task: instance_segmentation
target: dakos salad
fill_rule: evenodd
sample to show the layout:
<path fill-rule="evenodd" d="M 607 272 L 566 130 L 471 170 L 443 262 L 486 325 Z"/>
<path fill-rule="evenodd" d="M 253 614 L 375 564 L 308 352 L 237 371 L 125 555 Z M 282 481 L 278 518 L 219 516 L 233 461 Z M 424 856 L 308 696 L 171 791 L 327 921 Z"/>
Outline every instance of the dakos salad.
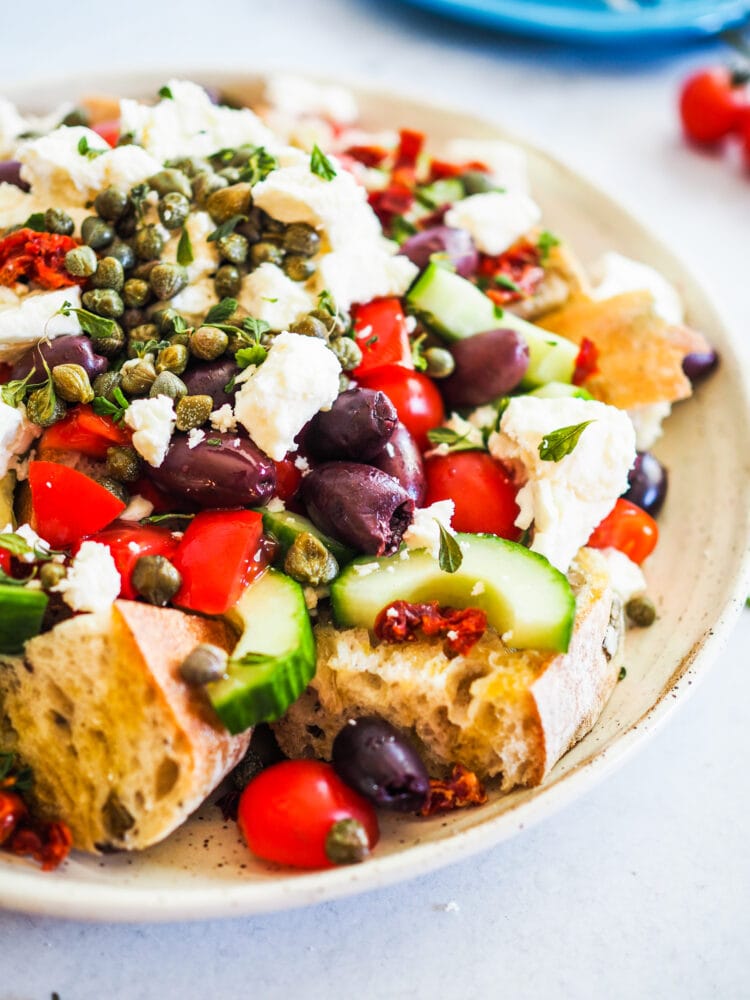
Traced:
<path fill-rule="evenodd" d="M 667 473 L 651 450 L 670 411 L 719 360 L 702 335 L 686 325 L 678 292 L 649 266 L 612 252 L 585 270 L 562 233 L 549 231 L 529 187 L 523 151 L 506 142 L 457 138 L 438 146 L 418 130 L 367 133 L 348 92 L 287 77 L 270 81 L 258 108 L 236 107 L 192 82 L 172 80 L 148 100 L 90 98 L 33 120 L 0 99 L 0 842 L 5 850 L 54 868 L 70 851 L 140 850 L 163 839 L 223 783 L 218 800 L 258 857 L 315 868 L 364 860 L 377 844 L 379 808 L 432 815 L 485 802 L 488 790 L 539 784 L 562 754 L 591 728 L 621 675 L 625 625 L 649 626 L 656 614 L 641 567 L 658 542 L 657 516 L 667 492 Z"/>

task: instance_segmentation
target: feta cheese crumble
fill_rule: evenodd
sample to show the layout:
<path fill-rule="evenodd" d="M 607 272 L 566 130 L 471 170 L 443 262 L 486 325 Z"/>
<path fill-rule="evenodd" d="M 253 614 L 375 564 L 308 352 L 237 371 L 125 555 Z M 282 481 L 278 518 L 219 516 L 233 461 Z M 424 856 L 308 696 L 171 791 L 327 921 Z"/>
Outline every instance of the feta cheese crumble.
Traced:
<path fill-rule="evenodd" d="M 403 540 L 408 549 L 427 549 L 434 559 L 438 559 L 440 550 L 440 525 L 452 534 L 451 523 L 455 508 L 453 500 L 444 500 L 434 503 L 426 508 L 416 509 L 413 514 L 413 519 L 403 536 Z"/>
<path fill-rule="evenodd" d="M 120 520 L 135 522 L 139 521 L 151 515 L 154 509 L 154 504 L 139 494 L 135 494 L 131 498 L 129 503 L 125 510 L 119 516 Z"/>
<path fill-rule="evenodd" d="M 92 612 L 103 611 L 110 607 L 119 595 L 121 587 L 121 579 L 110 550 L 106 545 L 92 541 L 83 541 L 65 577 L 52 590 L 63 595 L 63 599 L 74 611 Z"/>
<path fill-rule="evenodd" d="M 499 430 L 488 439 L 491 454 L 511 467 L 522 484 L 516 498 L 520 511 L 514 523 L 522 530 L 534 526 L 532 550 L 546 556 L 553 565 L 565 572 L 579 548 L 585 545 L 592 531 L 611 510 L 619 496 L 626 491 L 628 472 L 635 458 L 635 435 L 631 421 L 623 411 L 600 402 L 571 398 L 547 399 L 521 395 L 511 400 L 502 417 Z M 593 421 L 582 433 L 572 452 L 557 461 L 543 461 L 538 452 L 543 437 L 558 429 L 586 422 Z"/>
<path fill-rule="evenodd" d="M 41 340 L 69 334 L 79 334 L 81 330 L 77 316 L 74 312 L 65 317 L 58 312 L 67 300 L 75 309 L 81 306 L 81 293 L 77 285 L 53 291 L 32 292 L 16 300 L 15 304 L 0 305 L 0 362 L 12 362 Z"/>
<path fill-rule="evenodd" d="M 132 401 L 125 412 L 125 422 L 133 431 L 132 444 L 135 450 L 153 467 L 159 467 L 165 458 L 176 420 L 173 402 L 168 396 L 160 395 L 153 398 L 137 399 Z"/>
<path fill-rule="evenodd" d="M 244 278 L 238 299 L 240 304 L 250 315 L 269 324 L 270 328 L 275 331 L 284 330 L 301 316 L 315 308 L 316 302 L 315 298 L 307 292 L 302 284 L 291 279 L 277 266 L 269 262 L 264 262 Z"/>
<path fill-rule="evenodd" d="M 491 255 L 497 255 L 505 251 L 522 236 L 529 232 L 541 219 L 541 210 L 529 196 L 521 192 L 488 192 L 470 196 L 454 204 L 445 216 L 446 225 L 466 230 L 470 233 L 478 250 Z"/>
<path fill-rule="evenodd" d="M 298 450 L 295 438 L 304 425 L 321 409 L 329 408 L 336 399 L 341 368 L 335 356 L 320 340 L 284 331 L 274 339 L 265 361 L 242 384 L 236 396 L 234 410 L 237 420 L 245 427 L 255 444 L 274 460 L 279 461 L 289 452 Z"/>
<path fill-rule="evenodd" d="M 206 437 L 206 432 L 199 428 L 192 428 L 188 433 L 187 443 L 188 449 L 192 450 L 200 444 Z"/>
<path fill-rule="evenodd" d="M 215 430 L 221 432 L 228 432 L 236 430 L 237 421 L 232 410 L 231 404 L 226 403 L 217 409 L 211 412 L 210 417 L 211 427 Z"/>
<path fill-rule="evenodd" d="M 27 420 L 25 407 L 22 403 L 15 407 L 7 404 L 0 398 L 0 478 L 4 477 L 10 469 L 14 466 L 16 457 L 27 451 L 37 436 L 41 433 L 41 428 Z"/>

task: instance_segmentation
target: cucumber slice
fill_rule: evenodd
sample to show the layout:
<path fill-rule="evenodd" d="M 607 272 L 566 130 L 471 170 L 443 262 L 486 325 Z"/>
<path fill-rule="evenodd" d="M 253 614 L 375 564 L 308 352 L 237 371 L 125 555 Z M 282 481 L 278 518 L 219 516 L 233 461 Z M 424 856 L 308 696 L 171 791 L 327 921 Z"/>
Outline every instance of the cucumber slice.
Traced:
<path fill-rule="evenodd" d="M 575 618 L 575 598 L 567 578 L 544 557 L 517 544 L 492 535 L 458 534 L 458 540 L 464 557 L 460 567 L 454 574 L 443 572 L 429 553 L 423 550 L 412 551 L 405 560 L 400 553 L 389 557 L 357 559 L 332 583 L 331 600 L 335 620 L 339 625 L 373 628 L 377 615 L 394 600 L 414 602 L 438 600 L 441 605 L 482 608 L 487 614 L 488 622 L 511 647 L 565 652 L 568 648 Z"/>
<path fill-rule="evenodd" d="M 43 591 L 7 584 L 0 584 L 0 653 L 14 654 L 22 652 L 25 641 L 40 632 L 43 618 L 49 598 Z"/>
<path fill-rule="evenodd" d="M 571 383 L 579 350 L 578 345 L 564 338 L 535 326 L 509 311 L 500 309 L 477 287 L 459 275 L 433 262 L 426 269 L 407 295 L 407 301 L 411 307 L 430 327 L 447 341 L 459 340 L 487 330 L 502 327 L 513 329 L 524 338 L 529 348 L 529 366 L 521 384 L 523 388 L 533 388 L 551 381 Z"/>
<path fill-rule="evenodd" d="M 280 572 L 271 569 L 248 587 L 227 617 L 242 629 L 242 634 L 231 656 L 225 678 L 206 686 L 206 691 L 220 719 L 232 734 L 239 733 L 258 723 L 278 719 L 302 693 L 314 675 L 316 662 L 314 637 L 302 589 L 298 583 Z"/>
<path fill-rule="evenodd" d="M 356 555 L 355 551 L 322 532 L 307 518 L 291 511 L 283 510 L 273 512 L 261 507 L 259 512 L 263 515 L 263 529 L 277 540 L 284 555 L 301 532 L 307 532 L 311 534 L 324 544 L 337 560 L 339 566 L 344 565 L 352 560 Z"/>
<path fill-rule="evenodd" d="M 595 398 L 583 387 L 561 382 L 554 381 L 546 384 L 528 393 L 530 395 L 539 398 L 578 398 L 588 400 Z"/>

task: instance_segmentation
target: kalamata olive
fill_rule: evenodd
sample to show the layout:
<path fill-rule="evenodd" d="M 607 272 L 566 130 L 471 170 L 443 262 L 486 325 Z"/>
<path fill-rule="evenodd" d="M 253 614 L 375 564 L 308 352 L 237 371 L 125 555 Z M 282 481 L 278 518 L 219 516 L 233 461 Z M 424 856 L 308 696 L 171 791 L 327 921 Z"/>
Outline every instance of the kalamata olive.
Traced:
<path fill-rule="evenodd" d="M 467 277 L 475 273 L 479 262 L 479 256 L 471 236 L 466 230 L 444 226 L 436 226 L 411 236 L 402 244 L 399 253 L 406 256 L 422 270 L 427 267 L 433 254 L 444 255 L 460 276 Z"/>
<path fill-rule="evenodd" d="M 473 407 L 485 404 L 509 392 L 518 385 L 528 368 L 529 358 L 528 346 L 518 333 L 509 329 L 492 329 L 466 338 L 450 345 L 456 366 L 453 374 L 437 383 L 447 407 L 452 408 Z"/>
<path fill-rule="evenodd" d="M 20 358 L 12 368 L 11 379 L 23 379 L 34 368 L 36 373 L 32 380 L 38 376 L 43 381 L 46 376 L 43 360 L 50 368 L 63 364 L 76 364 L 84 368 L 91 381 L 98 375 L 107 370 L 109 366 L 108 359 L 96 353 L 90 338 L 84 335 L 66 335 L 57 337 L 51 341 L 42 341 Z"/>
<path fill-rule="evenodd" d="M 21 166 L 20 161 L 10 160 L 0 161 L 0 183 L 7 183 L 18 187 L 24 191 L 29 191 L 29 185 L 21 179 L 20 172 Z"/>
<path fill-rule="evenodd" d="M 341 393 L 327 412 L 319 412 L 313 419 L 305 438 L 310 454 L 319 459 L 348 459 L 368 461 L 380 452 L 393 434 L 398 420 L 396 409 L 384 392 L 363 388 L 354 388 Z"/>
<path fill-rule="evenodd" d="M 381 452 L 370 461 L 372 465 L 396 479 L 415 503 L 416 507 L 422 507 L 426 494 L 426 479 L 422 455 L 414 439 L 404 424 L 399 421 L 390 439 Z"/>
<path fill-rule="evenodd" d="M 414 501 L 396 479 L 371 466 L 352 462 L 329 462 L 315 469 L 303 479 L 301 493 L 309 517 L 319 529 L 364 553 L 376 555 L 390 554 L 397 549 L 412 518 Z"/>
<path fill-rule="evenodd" d="M 410 742 L 390 723 L 376 716 L 366 716 L 348 721 L 335 737 L 332 748 L 332 765 L 341 779 L 377 806 L 402 811 L 417 811 L 424 803 L 429 791 L 429 777 L 423 762 Z"/>
<path fill-rule="evenodd" d="M 666 497 L 668 485 L 668 475 L 667 471 L 654 455 L 647 451 L 638 453 L 628 477 L 629 488 L 624 497 L 651 515 L 656 516 L 660 510 Z"/>
<path fill-rule="evenodd" d="M 232 403 L 234 398 L 234 390 L 228 393 L 224 389 L 239 372 L 238 367 L 233 358 L 222 358 L 209 362 L 203 362 L 196 365 L 191 365 L 182 373 L 181 378 L 187 387 L 189 395 L 207 395 L 212 397 L 215 408 L 219 408 L 225 403 Z"/>
<path fill-rule="evenodd" d="M 209 432 L 200 443 L 190 448 L 188 435 L 175 434 L 161 466 L 148 470 L 149 476 L 157 486 L 176 497 L 191 501 L 202 507 L 262 506 L 274 494 L 276 486 L 276 473 L 274 464 L 252 441 L 233 432 Z"/>
<path fill-rule="evenodd" d="M 692 382 L 699 381 L 706 377 L 713 372 L 718 365 L 719 361 L 719 355 L 713 348 L 706 352 L 696 352 L 686 355 L 683 359 L 682 367 L 685 374 Z"/>

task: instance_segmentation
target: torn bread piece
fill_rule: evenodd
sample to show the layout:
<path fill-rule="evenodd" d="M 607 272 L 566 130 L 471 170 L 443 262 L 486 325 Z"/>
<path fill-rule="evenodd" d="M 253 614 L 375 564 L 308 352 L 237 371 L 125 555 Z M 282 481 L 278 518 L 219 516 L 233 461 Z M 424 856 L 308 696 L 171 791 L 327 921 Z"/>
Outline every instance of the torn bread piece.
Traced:
<path fill-rule="evenodd" d="M 544 266 L 544 276 L 532 295 L 517 302 L 512 302 L 505 308 L 524 319 L 534 322 L 548 313 L 561 308 L 570 300 L 581 295 L 587 295 L 591 288 L 583 266 L 567 243 L 561 242 L 550 247 Z"/>

